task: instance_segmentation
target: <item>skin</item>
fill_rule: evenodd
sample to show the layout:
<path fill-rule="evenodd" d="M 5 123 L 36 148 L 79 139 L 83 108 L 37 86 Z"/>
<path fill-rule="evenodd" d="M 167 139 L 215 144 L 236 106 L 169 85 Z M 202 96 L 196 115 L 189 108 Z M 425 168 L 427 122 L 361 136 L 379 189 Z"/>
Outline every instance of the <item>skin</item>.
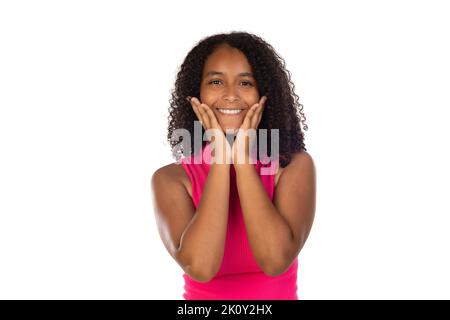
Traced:
<path fill-rule="evenodd" d="M 286 271 L 298 255 L 307 239 L 314 220 L 316 191 L 316 180 L 315 167 L 312 157 L 305 151 L 294 154 L 289 165 L 283 169 L 278 170 L 275 179 L 275 190 L 273 203 L 269 198 L 253 164 L 249 162 L 248 147 L 244 150 L 237 148 L 238 142 L 250 143 L 245 134 L 247 130 L 257 128 L 261 120 L 266 97 L 260 97 L 256 83 L 251 76 L 252 69 L 243 53 L 224 44 L 209 56 L 204 67 L 200 93 L 200 100 L 196 97 L 189 98 L 194 112 L 206 130 L 215 129 L 222 134 L 214 134 L 214 161 L 207 176 L 199 205 L 196 210 L 192 201 L 192 186 L 187 174 L 180 165 L 172 164 L 158 169 L 152 176 L 152 190 L 155 213 L 160 235 L 168 251 L 186 273 L 196 280 L 202 282 L 210 281 L 220 269 L 224 250 L 228 217 L 228 209 L 230 182 L 230 166 L 234 166 L 236 173 L 236 182 L 249 241 L 254 256 L 262 271 L 270 276 L 276 276 Z M 220 108 L 238 107 L 244 109 L 238 116 L 223 115 L 216 109 Z M 240 130 L 234 143 L 230 146 L 223 133 L 227 130 Z M 237 162 L 238 154 L 244 152 L 245 163 Z M 232 152 L 225 152 L 229 148 Z"/>
<path fill-rule="evenodd" d="M 200 92 L 200 99 L 203 103 L 211 108 L 219 124 L 223 130 L 232 129 L 230 130 L 238 129 L 241 125 L 246 115 L 251 107 L 258 103 L 260 98 L 256 82 L 252 75 L 252 70 L 244 54 L 237 49 L 224 45 L 218 48 L 213 54 L 208 57 L 203 70 Z M 241 108 L 245 110 L 236 116 L 224 115 L 217 110 L 218 107 L 227 108 Z"/>

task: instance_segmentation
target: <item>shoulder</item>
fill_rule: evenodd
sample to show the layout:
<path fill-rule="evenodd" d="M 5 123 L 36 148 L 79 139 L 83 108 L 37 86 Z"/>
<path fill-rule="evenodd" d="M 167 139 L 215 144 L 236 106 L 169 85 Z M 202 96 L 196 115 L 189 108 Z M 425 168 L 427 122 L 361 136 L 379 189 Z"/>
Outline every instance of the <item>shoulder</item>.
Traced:
<path fill-rule="evenodd" d="M 287 176 L 291 178 L 299 177 L 297 175 L 301 173 L 310 175 L 315 177 L 315 164 L 313 158 L 309 152 L 303 150 L 299 151 L 292 155 L 290 163 L 286 167 L 282 168 L 280 167 L 276 175 L 276 183 L 280 180 L 281 176 Z"/>
<path fill-rule="evenodd" d="M 190 183 L 189 178 L 186 173 L 181 164 L 176 163 L 172 163 L 161 167 L 154 171 L 151 178 L 151 184 L 153 190 L 161 188 L 165 189 L 175 185 L 182 185 L 190 195 L 191 194 L 190 189 Z"/>
<path fill-rule="evenodd" d="M 291 168 L 300 166 L 304 167 L 306 166 L 310 168 L 314 167 L 314 162 L 313 158 L 309 152 L 305 151 L 300 151 L 296 153 L 292 156 L 292 158 L 291 162 L 287 167 L 287 168 L 292 164 Z"/>

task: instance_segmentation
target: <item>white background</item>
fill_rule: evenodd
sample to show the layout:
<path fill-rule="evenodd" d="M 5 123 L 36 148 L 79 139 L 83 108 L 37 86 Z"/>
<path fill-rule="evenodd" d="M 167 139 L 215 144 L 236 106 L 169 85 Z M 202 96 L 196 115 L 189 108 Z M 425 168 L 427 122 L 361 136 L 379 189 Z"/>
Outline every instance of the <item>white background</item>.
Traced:
<path fill-rule="evenodd" d="M 306 146 L 317 165 L 317 203 L 316 218 L 309 238 L 299 257 L 298 287 L 300 299 L 450 299 L 449 223 L 450 155 L 448 150 L 450 94 L 450 11 L 445 1 L 227 1 L 220 2 L 200 1 L 2 1 L 0 8 L 0 299 L 182 299 L 182 270 L 166 251 L 157 233 L 150 193 L 150 177 L 157 168 L 173 162 L 166 139 L 168 101 L 178 67 L 189 50 L 202 38 L 216 33 L 237 30 L 255 33 L 271 43 L 284 59 L 290 70 L 307 119 Z"/>

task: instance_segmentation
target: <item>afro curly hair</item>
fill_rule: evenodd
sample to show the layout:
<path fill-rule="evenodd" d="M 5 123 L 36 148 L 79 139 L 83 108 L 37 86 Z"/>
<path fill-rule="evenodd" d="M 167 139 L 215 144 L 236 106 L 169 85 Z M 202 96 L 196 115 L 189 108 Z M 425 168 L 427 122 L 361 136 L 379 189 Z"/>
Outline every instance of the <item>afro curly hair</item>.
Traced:
<path fill-rule="evenodd" d="M 219 45 L 226 44 L 241 51 L 246 57 L 253 71 L 260 96 L 265 95 L 268 99 L 258 129 L 267 129 L 267 139 L 271 142 L 271 129 L 279 129 L 279 161 L 281 167 L 286 167 L 290 162 L 293 154 L 302 150 L 306 151 L 304 140 L 304 135 L 299 124 L 303 123 L 303 130 L 308 130 L 303 112 L 303 105 L 299 103 L 299 98 L 294 91 L 294 85 L 291 79 L 291 74 L 285 67 L 285 62 L 270 44 L 254 34 L 234 31 L 234 32 L 213 35 L 200 40 L 190 51 L 185 58 L 177 74 L 174 88 L 171 93 L 168 121 L 168 133 L 167 137 L 174 157 L 179 161 L 179 157 L 174 147 L 180 143 L 173 139 L 174 130 L 184 129 L 194 136 L 194 121 L 198 120 L 189 102 L 185 97 L 192 96 L 199 97 L 202 74 L 206 59 Z M 194 142 L 191 138 L 191 150 L 194 150 Z M 268 147 L 268 153 L 271 153 L 269 142 Z M 205 131 L 202 127 L 202 137 Z"/>

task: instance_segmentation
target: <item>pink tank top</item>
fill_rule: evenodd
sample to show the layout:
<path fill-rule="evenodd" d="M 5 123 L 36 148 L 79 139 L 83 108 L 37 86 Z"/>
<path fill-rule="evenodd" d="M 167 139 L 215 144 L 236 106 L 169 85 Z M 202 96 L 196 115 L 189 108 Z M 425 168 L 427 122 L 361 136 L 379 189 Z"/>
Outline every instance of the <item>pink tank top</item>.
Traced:
<path fill-rule="evenodd" d="M 184 273 L 184 289 L 183 298 L 187 300 L 298 300 L 297 291 L 297 280 L 298 258 L 296 258 L 286 272 L 274 277 L 266 275 L 260 268 L 253 255 L 248 239 L 237 190 L 234 166 L 230 166 L 230 192 L 229 213 L 227 231 L 224 253 L 220 269 L 213 279 L 205 283 L 199 282 L 191 278 L 188 274 Z M 210 166 L 210 145 L 206 144 L 202 150 L 203 158 L 199 155 L 192 154 L 189 158 L 183 158 L 179 160 L 191 180 L 193 203 L 197 209 L 204 185 Z M 275 174 L 267 175 L 261 175 L 261 169 L 264 165 L 258 160 L 255 166 L 269 197 L 273 201 L 275 187 L 274 180 Z M 197 164 L 193 161 L 202 161 Z"/>

